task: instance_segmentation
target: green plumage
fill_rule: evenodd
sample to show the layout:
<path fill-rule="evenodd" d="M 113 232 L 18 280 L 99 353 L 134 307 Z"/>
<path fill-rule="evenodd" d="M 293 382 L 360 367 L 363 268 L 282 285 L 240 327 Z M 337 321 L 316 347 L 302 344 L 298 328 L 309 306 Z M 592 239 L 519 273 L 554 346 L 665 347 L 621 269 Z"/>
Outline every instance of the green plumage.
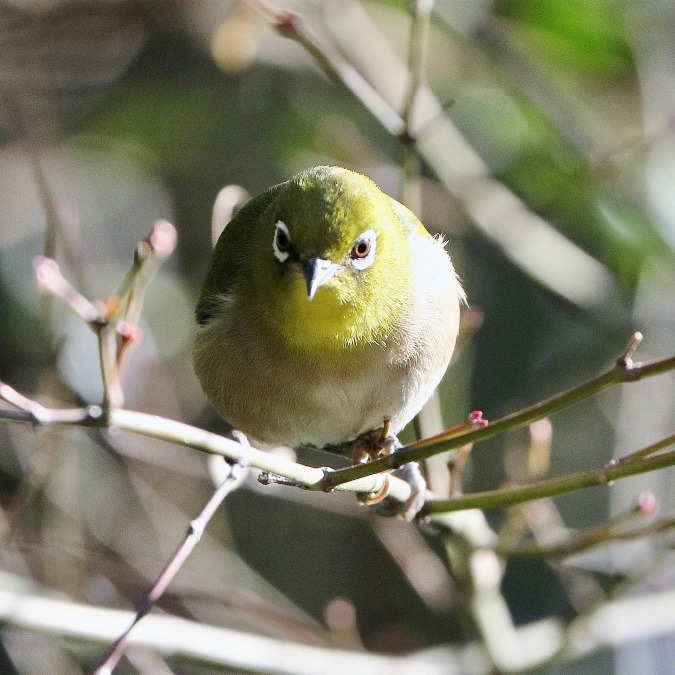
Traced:
<path fill-rule="evenodd" d="M 235 216 L 236 225 L 227 229 L 227 238 L 224 229 L 214 250 L 196 309 L 197 322 L 203 324 L 210 320 L 217 305 L 217 299 L 228 293 L 238 278 L 246 274 L 246 256 L 250 255 L 251 243 L 257 229 L 260 229 L 260 215 L 267 207 L 283 185 L 277 185 L 270 188 L 260 195 L 250 200 Z"/>
<path fill-rule="evenodd" d="M 198 331 L 195 350 L 195 368 L 208 398 L 230 423 L 259 440 L 292 445 L 342 443 L 380 425 L 385 414 L 393 419 L 394 432 L 407 422 L 429 397 L 446 368 L 456 339 L 461 289 L 442 243 L 429 235 L 415 216 L 365 177 L 337 167 L 318 167 L 308 170 L 252 199 L 227 225 L 218 240 L 197 307 Z"/>

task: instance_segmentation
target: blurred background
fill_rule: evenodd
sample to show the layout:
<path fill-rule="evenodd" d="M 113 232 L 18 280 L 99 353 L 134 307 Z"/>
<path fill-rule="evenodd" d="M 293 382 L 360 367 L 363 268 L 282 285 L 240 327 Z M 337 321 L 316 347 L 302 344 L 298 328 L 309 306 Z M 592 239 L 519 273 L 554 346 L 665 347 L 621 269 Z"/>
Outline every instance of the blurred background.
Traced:
<path fill-rule="evenodd" d="M 210 251 L 210 211 L 222 185 L 239 184 L 253 195 L 313 164 L 337 164 L 366 173 L 393 197 L 402 198 L 404 148 L 353 95 L 325 76 L 302 46 L 277 34 L 250 4 L 222 0 L 69 2 L 16 0 L 0 4 L 0 379 L 44 403 L 65 407 L 101 401 L 95 337 L 59 303 L 38 295 L 31 260 L 42 253 L 56 258 L 65 276 L 90 300 L 113 296 L 131 263 L 134 247 L 158 217 L 172 221 L 179 231 L 178 248 L 149 287 L 142 325 L 144 338 L 125 377 L 125 406 L 221 431 L 227 428 L 206 403 L 192 370 L 193 309 Z M 448 427 L 478 408 L 491 420 L 587 379 L 609 367 L 635 329 L 645 333 L 638 359 L 675 354 L 675 5 L 669 0 L 437 0 L 431 19 L 427 79 L 410 117 L 421 157 L 420 216 L 429 228 L 444 233 L 473 309 L 473 326 L 441 387 L 442 418 Z M 350 497 L 259 486 L 253 477 L 217 512 L 205 536 L 161 602 L 159 611 L 289 641 L 398 654 L 467 642 L 456 586 L 433 547 L 413 526 L 377 517 Z M 212 491 L 204 455 L 159 441 L 92 430 L 0 424 L 0 586 L 42 589 L 85 604 L 130 609 L 137 604 Z M 638 594 L 674 586 L 672 536 L 607 546 L 563 562 L 508 561 L 502 590 L 518 625 L 551 616 L 570 618 L 617 593 Z M 673 433 L 675 380 L 672 374 L 614 389 L 555 416 L 544 430 L 544 463 L 553 476 L 596 467 Z M 395 1 L 304 0 L 280 5 L 299 12 L 324 43 L 347 59 L 396 111 L 403 106 L 411 20 L 409 2 Z M 557 532 L 587 527 L 628 511 L 641 491 L 652 490 L 664 515 L 675 513 L 672 470 L 558 498 L 546 505 L 545 523 Z M 0 671 L 10 673 L 81 673 L 95 666 L 105 647 L 8 624 L 0 632 Z M 525 479 L 530 438 L 524 430 L 478 445 L 462 478 L 466 493 Z M 673 673 L 675 638 L 664 635 L 549 669 L 557 673 Z M 118 672 L 236 672 L 177 657 L 163 661 L 137 650 Z M 494 528 L 533 515 L 522 509 L 488 514 Z M 322 466 L 323 456 L 303 454 L 301 460 Z"/>

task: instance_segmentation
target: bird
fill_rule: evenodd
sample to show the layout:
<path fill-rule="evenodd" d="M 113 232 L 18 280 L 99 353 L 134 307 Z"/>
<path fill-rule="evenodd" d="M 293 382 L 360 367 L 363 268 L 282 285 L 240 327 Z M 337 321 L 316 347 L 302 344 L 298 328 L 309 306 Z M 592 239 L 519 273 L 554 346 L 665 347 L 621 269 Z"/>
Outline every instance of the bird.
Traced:
<path fill-rule="evenodd" d="M 443 377 L 452 356 L 458 332 L 461 304 L 467 300 L 441 236 L 432 236 L 410 210 L 385 193 L 367 176 L 337 166 L 318 166 L 304 170 L 250 200 L 226 224 L 214 248 L 196 308 L 197 329 L 193 365 L 207 399 L 229 424 L 259 442 L 290 446 L 341 447 L 381 428 L 386 417 L 393 438 L 420 411 Z"/>

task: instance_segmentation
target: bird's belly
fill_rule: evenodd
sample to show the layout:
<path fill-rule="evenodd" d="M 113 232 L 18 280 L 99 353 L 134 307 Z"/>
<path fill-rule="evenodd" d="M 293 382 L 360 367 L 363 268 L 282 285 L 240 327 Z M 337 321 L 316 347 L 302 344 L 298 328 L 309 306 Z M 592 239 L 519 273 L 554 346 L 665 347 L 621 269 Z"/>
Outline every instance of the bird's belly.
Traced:
<path fill-rule="evenodd" d="M 435 363 L 395 363 L 386 350 L 374 346 L 372 352 L 347 367 L 321 366 L 289 359 L 281 369 L 277 363 L 274 368 L 253 373 L 243 381 L 237 376 L 241 373 L 223 373 L 220 412 L 232 424 L 259 441 L 295 446 L 306 444 L 318 446 L 348 442 L 365 432 L 381 426 L 385 415 L 391 419 L 393 433 L 401 429 L 416 413 L 433 391 L 445 369 L 447 361 Z"/>
<path fill-rule="evenodd" d="M 398 379 L 384 376 L 385 381 L 377 384 L 371 380 L 353 380 L 346 385 L 332 383 L 320 383 L 308 391 L 306 411 L 311 414 L 305 420 L 305 434 L 312 434 L 302 442 L 319 446 L 327 444 L 337 444 L 352 440 L 361 434 L 382 425 L 384 417 L 397 417 L 402 409 L 406 383 L 404 378 Z M 299 407 L 299 412 L 303 415 L 303 408 Z"/>

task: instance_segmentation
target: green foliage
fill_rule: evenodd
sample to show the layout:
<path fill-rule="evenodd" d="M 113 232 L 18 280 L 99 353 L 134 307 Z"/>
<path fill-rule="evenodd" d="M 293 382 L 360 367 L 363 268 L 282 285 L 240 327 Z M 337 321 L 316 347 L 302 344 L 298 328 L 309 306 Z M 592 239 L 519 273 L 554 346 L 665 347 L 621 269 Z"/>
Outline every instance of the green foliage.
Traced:
<path fill-rule="evenodd" d="M 547 66 L 559 71 L 572 70 L 592 78 L 623 77 L 631 74 L 633 63 L 632 53 L 625 34 L 625 4 L 612 0 L 501 0 L 497 5 L 497 11 L 516 22 L 519 35 L 525 47 L 531 49 Z"/>

